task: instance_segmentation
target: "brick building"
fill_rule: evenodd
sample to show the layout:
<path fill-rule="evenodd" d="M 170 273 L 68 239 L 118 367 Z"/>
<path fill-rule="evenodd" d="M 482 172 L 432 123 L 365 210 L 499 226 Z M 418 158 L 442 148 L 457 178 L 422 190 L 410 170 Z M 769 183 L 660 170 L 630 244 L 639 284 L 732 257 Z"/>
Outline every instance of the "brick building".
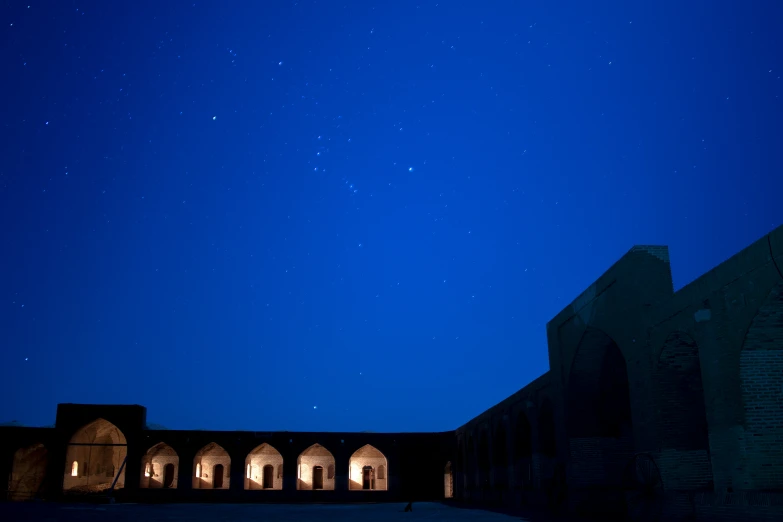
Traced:
<path fill-rule="evenodd" d="M 59 404 L 55 428 L 0 427 L 0 478 L 12 499 L 45 496 L 52 498 L 105 490 L 113 484 L 116 497 L 147 501 L 354 501 L 452 498 L 456 502 L 511 507 L 529 506 L 567 512 L 644 519 L 751 520 L 783 520 L 783 227 L 779 228 L 685 287 L 674 293 L 667 247 L 636 246 L 547 324 L 550 371 L 451 433 L 414 434 L 174 431 L 147 429 L 145 407 Z"/>

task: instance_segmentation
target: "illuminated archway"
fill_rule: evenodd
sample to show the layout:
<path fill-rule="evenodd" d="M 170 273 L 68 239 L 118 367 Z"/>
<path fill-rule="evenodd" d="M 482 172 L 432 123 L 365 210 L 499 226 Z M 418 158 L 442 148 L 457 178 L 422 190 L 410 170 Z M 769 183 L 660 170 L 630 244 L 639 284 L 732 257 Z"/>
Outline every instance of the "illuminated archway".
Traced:
<path fill-rule="evenodd" d="M 324 447 L 316 443 L 305 450 L 297 457 L 297 490 L 311 490 L 315 489 L 334 490 L 335 486 L 335 460 L 332 454 Z"/>
<path fill-rule="evenodd" d="M 448 499 L 453 498 L 453 475 L 451 463 L 450 461 L 446 463 L 444 471 L 444 498 Z"/>
<path fill-rule="evenodd" d="M 45 478 L 48 459 L 47 451 L 43 444 L 37 444 L 24 448 L 18 449 L 14 454 L 9 486 L 9 500 L 26 500 L 35 498 L 41 489 Z"/>
<path fill-rule="evenodd" d="M 125 475 L 125 461 L 127 454 L 127 442 L 123 433 L 112 423 L 104 419 L 97 419 L 78 430 L 71 438 L 67 447 L 63 491 L 90 493 L 108 490 L 116 479 L 115 489 L 124 488 Z"/>
<path fill-rule="evenodd" d="M 178 472 L 179 458 L 175 450 L 170 446 L 164 442 L 160 442 L 149 449 L 142 458 L 141 466 L 140 488 L 162 489 L 176 489 L 178 481 Z"/>
<path fill-rule="evenodd" d="M 245 462 L 245 490 L 278 490 L 282 489 L 283 481 L 283 457 L 274 447 L 264 442 L 251 451 L 247 456 Z"/>
<path fill-rule="evenodd" d="M 387 482 L 388 466 L 386 457 L 376 448 L 371 445 L 367 444 L 352 454 L 349 460 L 349 490 L 372 490 L 383 491 L 387 490 Z"/>
<path fill-rule="evenodd" d="M 194 464 L 193 489 L 229 489 L 230 483 L 230 470 L 231 460 L 229 455 L 226 450 L 216 443 L 210 443 L 199 450 L 194 458 Z"/>

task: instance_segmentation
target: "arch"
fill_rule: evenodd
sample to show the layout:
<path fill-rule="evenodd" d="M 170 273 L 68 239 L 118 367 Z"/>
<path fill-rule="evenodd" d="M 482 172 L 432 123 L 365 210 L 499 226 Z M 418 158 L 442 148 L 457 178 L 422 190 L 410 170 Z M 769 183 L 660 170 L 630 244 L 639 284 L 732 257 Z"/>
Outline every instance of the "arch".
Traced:
<path fill-rule="evenodd" d="M 250 451 L 245 460 L 246 467 L 249 471 L 246 475 L 244 489 L 249 490 L 281 490 L 283 485 L 282 472 L 278 477 L 274 472 L 275 468 L 282 470 L 283 462 L 283 458 L 279 451 L 268 443 L 263 443 Z M 271 474 L 268 467 L 271 467 Z"/>
<path fill-rule="evenodd" d="M 196 454 L 193 463 L 194 473 L 192 487 L 195 489 L 230 489 L 230 473 L 231 459 L 227 451 L 221 446 L 215 442 L 211 442 L 200 449 Z"/>
<path fill-rule="evenodd" d="M 588 327 L 584 333 L 577 348 L 569 375 L 566 404 L 567 429 L 571 459 L 570 482 L 577 486 L 606 486 L 617 487 L 621 485 L 624 466 L 634 453 L 634 445 L 631 421 L 630 390 L 625 359 L 617 344 L 605 333 L 597 329 Z"/>
<path fill-rule="evenodd" d="M 547 457 L 554 458 L 557 454 L 557 447 L 556 432 L 554 416 L 554 409 L 551 400 L 546 396 L 541 403 L 538 414 L 538 431 L 539 439 L 538 444 L 540 453 Z"/>
<path fill-rule="evenodd" d="M 742 403 L 744 410 L 744 436 L 743 481 L 747 489 L 783 491 L 783 461 L 780 457 L 779 448 L 783 446 L 783 424 L 771 420 L 783 418 L 783 283 L 779 283 L 769 293 L 755 315 L 745 336 L 740 357 L 740 376 Z"/>
<path fill-rule="evenodd" d="M 297 459 L 297 490 L 311 490 L 315 489 L 334 490 L 335 484 L 334 475 L 334 471 L 335 460 L 331 452 L 317 442 L 301 452 Z M 329 471 L 331 465 L 331 474 Z"/>
<path fill-rule="evenodd" d="M 444 470 L 444 498 L 448 499 L 453 498 L 453 478 L 451 462 L 450 461 L 446 463 Z"/>
<path fill-rule="evenodd" d="M 532 483 L 532 428 L 527 415 L 524 411 L 520 411 L 517 416 L 516 421 L 514 441 L 515 463 L 514 467 L 515 471 L 515 484 L 522 488 L 529 487 Z"/>
<path fill-rule="evenodd" d="M 19 449 L 14 453 L 9 485 L 9 500 L 26 500 L 35 498 L 40 492 L 45 479 L 48 460 L 48 453 L 46 447 L 42 444 L 34 444 L 27 447 Z"/>
<path fill-rule="evenodd" d="M 657 402 L 658 430 L 661 451 L 658 465 L 664 482 L 669 488 L 681 490 L 706 488 L 712 479 L 709 451 L 708 430 L 701 368 L 697 343 L 685 332 L 672 332 L 666 339 L 655 366 L 654 379 L 654 395 Z"/>
<path fill-rule="evenodd" d="M 508 465 L 507 438 L 505 424 L 501 420 L 497 426 L 494 435 L 492 447 L 493 451 L 493 471 L 495 487 L 503 490 L 507 484 Z"/>
<path fill-rule="evenodd" d="M 177 452 L 170 446 L 164 442 L 159 442 L 148 449 L 146 453 L 143 455 L 141 463 L 143 472 L 140 478 L 140 488 L 161 489 L 161 488 L 172 489 L 177 489 L 179 458 Z M 169 470 L 164 469 L 171 464 L 173 468 Z M 167 480 L 170 476 L 171 480 Z"/>
<path fill-rule="evenodd" d="M 480 429 L 477 453 L 478 474 L 479 480 L 478 487 L 482 490 L 488 489 L 489 485 L 489 473 L 491 466 L 491 461 L 489 443 L 489 439 L 487 429 Z"/>
<path fill-rule="evenodd" d="M 532 455 L 532 430 L 531 425 L 525 412 L 521 410 L 517 416 L 514 441 L 515 455 L 516 459 L 530 458 Z"/>
<path fill-rule="evenodd" d="M 474 489 L 477 482 L 476 452 L 476 450 L 472 433 L 468 437 L 466 461 L 466 489 L 469 491 Z"/>
<path fill-rule="evenodd" d="M 349 459 L 349 490 L 366 490 L 387 491 L 387 474 L 388 464 L 385 455 L 372 445 L 368 444 L 356 450 Z M 383 472 L 379 473 L 382 468 Z"/>
<path fill-rule="evenodd" d="M 73 434 L 66 449 L 66 463 L 63 484 L 63 491 L 79 492 L 83 493 L 104 491 L 110 488 L 116 478 L 115 489 L 123 488 L 125 477 L 125 461 L 127 454 L 127 440 L 119 428 L 107 420 L 99 418 L 82 427 Z M 72 474 L 75 469 L 77 474 Z"/>

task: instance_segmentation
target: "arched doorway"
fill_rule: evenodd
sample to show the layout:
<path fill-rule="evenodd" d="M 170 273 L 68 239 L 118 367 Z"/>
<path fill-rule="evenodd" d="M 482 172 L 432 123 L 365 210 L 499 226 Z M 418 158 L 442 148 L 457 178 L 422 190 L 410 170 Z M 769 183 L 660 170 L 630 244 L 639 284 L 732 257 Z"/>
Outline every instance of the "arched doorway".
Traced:
<path fill-rule="evenodd" d="M 140 487 L 153 489 L 162 488 L 171 488 L 175 489 L 177 487 L 176 472 L 178 468 L 179 460 L 177 453 L 173 448 L 164 442 L 161 442 L 149 448 L 142 458 L 142 468 L 143 472 L 140 479 Z M 170 473 L 171 478 L 169 481 L 167 473 Z"/>
<path fill-rule="evenodd" d="M 446 464 L 444 471 L 444 498 L 448 499 L 453 498 L 453 478 L 451 462 L 449 460 Z"/>
<path fill-rule="evenodd" d="M 356 450 L 349 459 L 349 490 L 372 490 L 383 491 L 387 490 L 387 460 L 384 454 L 372 445 L 367 444 Z"/>
<path fill-rule="evenodd" d="M 43 485 L 46 474 L 46 469 L 48 462 L 48 453 L 43 444 L 36 444 L 23 448 L 18 449 L 14 454 L 11 473 L 8 488 L 9 500 L 27 500 L 36 498 Z"/>
<path fill-rule="evenodd" d="M 215 464 L 213 468 L 213 479 L 212 481 L 213 489 L 219 489 L 223 488 L 224 472 L 224 468 L 223 464 Z"/>
<path fill-rule="evenodd" d="M 282 489 L 283 479 L 282 481 L 283 458 L 279 451 L 268 443 L 263 443 L 252 450 L 247 456 L 245 462 L 248 472 L 245 479 L 245 489 L 256 490 L 277 490 Z M 275 476 L 275 468 L 280 471 L 279 476 Z"/>
<path fill-rule="evenodd" d="M 297 490 L 311 490 L 315 489 L 334 490 L 334 470 L 335 460 L 332 454 L 324 447 L 316 443 L 304 450 L 297 458 Z M 329 471 L 324 478 L 324 467 Z"/>
<path fill-rule="evenodd" d="M 209 443 L 196 453 L 194 460 L 194 466 L 193 489 L 228 489 L 230 486 L 230 468 L 231 460 L 229 455 L 226 450 L 216 443 Z"/>
<path fill-rule="evenodd" d="M 169 463 L 164 466 L 164 476 L 163 487 L 168 489 L 169 488 L 176 488 L 175 481 L 176 480 L 175 475 L 175 466 L 173 463 Z"/>
<path fill-rule="evenodd" d="M 104 419 L 98 419 L 81 428 L 71 437 L 66 450 L 65 474 L 63 484 L 63 491 L 86 493 L 96 493 L 106 491 L 114 485 L 115 490 L 124 487 L 125 469 L 125 461 L 127 454 L 127 442 L 123 433 L 113 424 Z"/>
<path fill-rule="evenodd" d="M 262 485 L 263 489 L 273 489 L 275 485 L 274 478 L 274 467 L 270 464 L 266 464 L 263 468 L 263 481 Z M 277 488 L 280 489 L 280 487 Z"/>

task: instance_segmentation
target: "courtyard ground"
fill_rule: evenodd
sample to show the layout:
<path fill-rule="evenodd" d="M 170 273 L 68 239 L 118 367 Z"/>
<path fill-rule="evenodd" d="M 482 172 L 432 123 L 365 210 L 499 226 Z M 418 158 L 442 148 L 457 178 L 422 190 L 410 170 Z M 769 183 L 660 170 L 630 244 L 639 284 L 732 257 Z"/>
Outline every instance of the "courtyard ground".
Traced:
<path fill-rule="evenodd" d="M 458 522 L 508 522 L 529 519 L 481 510 L 452 507 L 438 503 L 414 503 L 412 512 L 404 512 L 405 503 L 359 504 L 137 504 L 74 504 L 14 502 L 0 504 L 0 520 L 7 522 L 26 521 L 59 522 L 81 521 L 86 522 L 137 522 L 298 522 L 302 521 L 327 522 L 371 520 L 375 522 L 420 521 L 437 522 L 441 521 Z"/>

